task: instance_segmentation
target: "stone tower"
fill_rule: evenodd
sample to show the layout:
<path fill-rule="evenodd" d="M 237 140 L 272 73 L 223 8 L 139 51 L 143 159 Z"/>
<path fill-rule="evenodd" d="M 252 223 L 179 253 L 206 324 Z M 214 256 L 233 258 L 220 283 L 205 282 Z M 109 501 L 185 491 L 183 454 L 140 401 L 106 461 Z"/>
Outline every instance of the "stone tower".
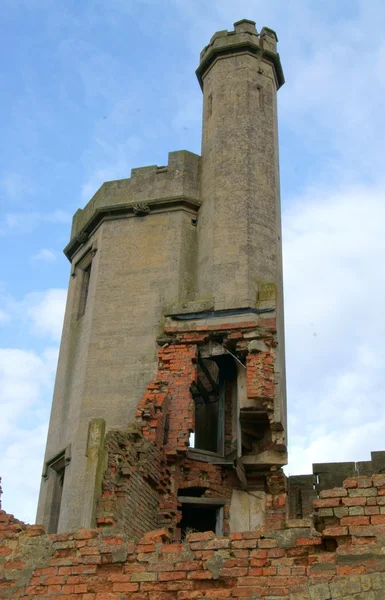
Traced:
<path fill-rule="evenodd" d="M 166 527 L 176 539 L 186 528 L 211 529 L 219 533 L 252 529 L 283 510 L 284 482 L 282 467 L 286 462 L 286 408 L 276 91 L 285 82 L 276 45 L 276 34 L 266 27 L 258 34 L 253 21 L 243 20 L 234 25 L 234 31 L 218 31 L 201 53 L 197 76 L 203 92 L 202 156 L 185 151 L 170 152 L 167 166 L 151 166 L 132 169 L 131 178 L 104 183 L 84 209 L 75 212 L 70 241 L 64 251 L 72 265 L 37 516 L 49 531 L 66 531 L 76 527 L 115 524 L 133 536 L 158 527 Z"/>

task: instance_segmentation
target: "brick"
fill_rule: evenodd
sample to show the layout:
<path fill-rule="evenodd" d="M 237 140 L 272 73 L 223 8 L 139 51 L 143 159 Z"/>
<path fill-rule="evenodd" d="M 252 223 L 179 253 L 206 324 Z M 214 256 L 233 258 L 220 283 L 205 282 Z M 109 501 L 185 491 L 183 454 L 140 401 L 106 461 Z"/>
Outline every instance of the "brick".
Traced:
<path fill-rule="evenodd" d="M 211 531 L 207 531 L 209 532 L 197 533 L 192 533 L 188 535 L 187 535 L 186 539 L 190 542 L 194 542 L 210 540 L 214 538 L 215 538 L 215 534 Z"/>
<path fill-rule="evenodd" d="M 343 505 L 350 507 L 353 506 L 363 506 L 367 504 L 367 501 L 365 497 L 359 497 L 353 498 L 349 497 L 347 498 L 343 498 L 342 501 Z"/>
<path fill-rule="evenodd" d="M 249 599 L 261 597 L 260 594 L 264 593 L 266 591 L 265 588 L 261 587 L 256 588 L 255 586 L 250 588 L 248 587 L 237 587 L 232 589 L 232 596 L 238 598 L 245 598 Z"/>
<path fill-rule="evenodd" d="M 322 541 L 321 537 L 314 537 L 312 538 L 298 538 L 296 544 L 299 546 L 322 545 Z"/>
<path fill-rule="evenodd" d="M 334 511 L 338 510 L 338 508 L 332 509 L 334 508 L 320 508 L 318 511 L 318 516 L 321 517 L 331 517 L 334 515 Z"/>
<path fill-rule="evenodd" d="M 206 598 L 214 599 L 231 598 L 232 594 L 231 589 L 207 589 L 205 590 L 206 596 Z"/>
<path fill-rule="evenodd" d="M 248 570 L 245 566 L 245 568 L 241 567 L 235 567 L 227 568 L 225 567 L 221 569 L 220 573 L 222 577 L 243 577 L 247 575 L 248 574 Z"/>
<path fill-rule="evenodd" d="M 187 573 L 187 579 L 194 579 L 198 580 L 205 579 L 212 579 L 213 577 L 211 572 L 209 571 L 192 571 Z"/>
<path fill-rule="evenodd" d="M 358 484 L 356 479 L 354 478 L 348 478 L 343 481 L 343 487 L 346 488 L 357 488 Z"/>
<path fill-rule="evenodd" d="M 274 539 L 262 539 L 258 541 L 258 548 L 265 549 L 273 548 L 278 546 L 278 542 Z"/>
<path fill-rule="evenodd" d="M 354 506 L 350 507 L 344 507 L 347 508 L 348 512 L 348 515 L 342 515 L 345 516 L 361 516 L 365 514 L 364 509 L 368 508 L 372 508 L 370 507 L 356 506 Z"/>
<path fill-rule="evenodd" d="M 378 525 L 385 524 L 385 514 L 383 515 L 374 515 L 370 517 L 370 520 L 371 524 L 376 525 Z"/>
<path fill-rule="evenodd" d="M 350 489 L 348 493 L 349 493 L 349 497 L 354 497 L 352 498 L 359 497 L 369 497 L 376 496 L 377 494 L 377 489 L 373 487 L 369 488 Z"/>
<path fill-rule="evenodd" d="M 336 488 L 329 490 L 322 490 L 320 493 L 320 499 L 333 498 L 346 497 L 348 493 L 346 489 L 342 487 L 343 488 Z"/>
<path fill-rule="evenodd" d="M 249 549 L 256 548 L 258 543 L 258 545 L 259 545 L 257 540 L 236 540 L 231 543 L 232 548 L 245 549 Z"/>
<path fill-rule="evenodd" d="M 159 581 L 164 581 L 179 580 L 186 579 L 187 575 L 188 574 L 184 571 L 174 571 L 170 572 L 164 572 L 159 574 Z"/>
<path fill-rule="evenodd" d="M 333 513 L 333 515 L 339 519 L 341 518 L 349 515 L 349 512 L 350 508 L 363 508 L 361 507 L 352 507 L 342 506 L 340 507 L 339 507 L 332 509 Z"/>
<path fill-rule="evenodd" d="M 332 508 L 336 507 L 340 505 L 340 498 L 327 498 L 325 499 L 318 499 L 313 501 L 313 504 L 315 508 Z"/>
<path fill-rule="evenodd" d="M 98 537 L 99 533 L 97 530 L 79 529 L 73 534 L 73 538 L 76 540 L 87 540 Z"/>
<path fill-rule="evenodd" d="M 353 536 L 360 537 L 364 536 L 365 537 L 370 537 L 376 535 L 371 525 L 368 526 L 349 526 L 349 534 Z"/>
<path fill-rule="evenodd" d="M 370 476 L 361 476 L 357 477 L 357 482 L 358 488 L 368 488 L 373 486 L 372 477 Z"/>
<path fill-rule="evenodd" d="M 139 587 L 139 583 L 114 583 L 112 588 L 114 593 L 115 592 L 134 592 L 138 591 Z"/>
<path fill-rule="evenodd" d="M 325 537 L 337 537 L 344 536 L 348 535 L 348 529 L 347 527 L 335 526 L 330 526 L 332 527 L 327 527 L 323 530 L 322 535 Z"/>
<path fill-rule="evenodd" d="M 351 565 L 347 566 L 337 566 L 337 575 L 356 575 L 363 574 L 367 571 L 366 570 L 365 566 L 359 565 Z"/>
<path fill-rule="evenodd" d="M 137 573 L 133 573 L 131 577 L 131 582 L 143 582 L 156 581 L 157 579 L 157 575 L 156 573 L 144 572 L 141 572 Z"/>
<path fill-rule="evenodd" d="M 385 474 L 374 474 L 372 477 L 372 482 L 374 487 L 380 488 L 385 487 Z"/>
<path fill-rule="evenodd" d="M 348 516 L 350 517 L 345 517 L 341 518 L 340 523 L 341 526 L 351 526 L 349 525 L 356 526 L 369 525 L 370 522 L 369 517 L 365 516 Z"/>
<path fill-rule="evenodd" d="M 283 549 L 279 548 L 273 548 L 267 550 L 267 557 L 270 558 L 282 558 L 284 555 L 285 557 L 285 552 Z"/>
<path fill-rule="evenodd" d="M 376 506 L 365 506 L 364 509 L 364 513 L 365 515 L 369 515 L 371 516 L 376 515 L 380 513 L 380 507 Z"/>

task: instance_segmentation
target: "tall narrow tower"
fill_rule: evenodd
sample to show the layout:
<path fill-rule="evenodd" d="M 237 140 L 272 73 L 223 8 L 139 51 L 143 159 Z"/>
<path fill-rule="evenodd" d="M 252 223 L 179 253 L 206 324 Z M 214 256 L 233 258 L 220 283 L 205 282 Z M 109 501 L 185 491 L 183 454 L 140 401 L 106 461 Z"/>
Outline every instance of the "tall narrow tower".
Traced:
<path fill-rule="evenodd" d="M 282 465 L 286 463 L 286 412 L 282 275 L 276 93 L 284 81 L 273 30 L 263 28 L 259 36 L 253 21 L 243 20 L 235 24 L 235 30 L 217 32 L 202 52 L 197 74 L 203 93 L 202 157 L 186 151 L 170 152 L 167 166 L 152 166 L 132 169 L 131 178 L 104 183 L 84 209 L 75 213 L 70 242 L 64 251 L 72 266 L 37 517 L 52 532 L 113 522 L 132 535 L 159 526 L 168 526 L 176 537 L 188 527 L 204 527 L 225 532 L 257 527 L 266 516 L 272 495 L 283 493 Z"/>

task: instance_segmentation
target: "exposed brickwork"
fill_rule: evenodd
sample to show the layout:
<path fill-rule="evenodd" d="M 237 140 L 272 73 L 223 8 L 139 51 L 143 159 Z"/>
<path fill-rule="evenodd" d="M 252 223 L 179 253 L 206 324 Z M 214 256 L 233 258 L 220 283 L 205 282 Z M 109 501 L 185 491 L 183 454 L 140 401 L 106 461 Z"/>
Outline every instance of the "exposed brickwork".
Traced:
<path fill-rule="evenodd" d="M 116 525 L 122 531 L 133 537 L 140 536 L 157 526 L 159 506 L 159 496 L 166 487 L 165 482 L 168 472 L 158 446 L 144 438 L 139 428 L 128 433 L 112 432 L 107 436 L 108 464 L 103 484 L 103 492 L 99 502 L 97 522 L 99 526 Z"/>
<path fill-rule="evenodd" d="M 267 600 L 363 600 L 382 600 L 385 587 L 384 522 L 385 475 L 347 480 L 342 488 L 326 492 L 315 503 L 317 531 L 308 520 L 289 520 L 280 528 L 269 532 L 264 528 L 254 532 L 234 533 L 227 537 L 217 537 L 211 532 L 190 534 L 183 543 L 169 543 L 167 530 L 162 529 L 145 534 L 136 542 L 110 528 L 99 530 L 81 530 L 68 534 L 46 535 L 42 527 L 25 525 L 4 512 L 0 511 L 0 597 L 21 600 L 53 599 L 70 600 L 188 600 L 223 598 L 241 598 Z M 356 507 L 362 509 L 363 515 L 339 513 Z M 367 508 L 379 508 L 374 514 L 364 514 Z M 361 524 L 361 518 L 366 518 L 365 524 Z M 330 511 L 324 517 L 322 511 Z"/>
<path fill-rule="evenodd" d="M 108 434 L 106 440 L 108 463 L 104 478 L 102 495 L 98 507 L 97 526 L 114 525 L 131 537 L 141 536 L 146 532 L 159 527 L 167 527 L 174 539 L 180 539 L 179 524 L 181 517 L 177 491 L 192 487 L 204 489 L 203 498 L 215 497 L 230 500 L 233 489 L 241 489 L 241 484 L 232 464 L 225 466 L 216 465 L 187 457 L 189 436 L 194 429 L 194 401 L 190 388 L 197 378 L 197 359 L 199 348 L 211 339 L 218 341 L 244 360 L 247 371 L 248 395 L 258 391 L 256 382 L 263 378 L 263 391 L 258 392 L 258 399 L 263 401 L 268 415 L 273 416 L 274 384 L 274 322 L 256 329 L 256 322 L 234 326 L 230 324 L 215 326 L 214 335 L 211 327 L 196 326 L 194 331 L 166 328 L 166 337 L 161 342 L 158 353 L 158 371 L 156 379 L 150 383 L 138 404 L 135 421 L 123 432 L 115 431 Z M 267 521 L 272 528 L 280 527 L 286 513 L 285 504 L 282 500 L 282 493 L 286 490 L 282 470 L 271 472 L 262 470 L 257 473 L 258 483 L 257 488 L 268 492 L 266 509 Z M 224 434 L 226 451 L 231 451 L 233 410 L 230 385 L 225 394 Z M 267 351 L 248 353 L 248 340 L 243 336 L 246 332 L 250 338 L 251 324 L 254 330 L 254 337 L 263 337 Z M 229 533 L 229 505 L 224 504 L 224 534 Z M 264 444 L 267 448 L 274 443 L 269 438 Z"/>
<path fill-rule="evenodd" d="M 355 482 L 357 477 L 365 477 L 369 478 L 375 474 L 381 474 L 385 472 L 385 451 L 376 451 L 371 453 L 371 460 L 367 461 L 353 462 L 321 463 L 317 463 L 313 464 L 313 474 L 290 476 L 288 479 L 289 513 L 291 518 L 298 518 L 310 516 L 312 513 L 312 502 L 317 496 L 324 497 L 324 491 L 333 488 L 341 487 L 344 480 L 352 477 Z"/>
<path fill-rule="evenodd" d="M 270 410 L 272 410 L 271 402 L 274 400 L 275 392 L 275 380 L 274 365 L 275 357 L 273 348 L 266 351 L 250 354 L 247 356 L 247 392 L 248 398 L 254 398 L 263 401 Z"/>

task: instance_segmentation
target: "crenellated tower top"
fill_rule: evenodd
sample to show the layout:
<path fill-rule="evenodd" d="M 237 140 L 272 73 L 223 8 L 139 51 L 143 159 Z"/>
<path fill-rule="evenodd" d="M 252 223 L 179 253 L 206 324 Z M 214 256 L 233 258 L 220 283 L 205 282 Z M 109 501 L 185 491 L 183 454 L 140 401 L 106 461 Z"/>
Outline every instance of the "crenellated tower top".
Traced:
<path fill-rule="evenodd" d="M 210 40 L 209 44 L 205 46 L 200 54 L 200 63 L 196 73 L 201 87 L 203 87 L 203 79 L 206 73 L 217 59 L 247 51 L 254 55 L 258 55 L 265 61 L 269 62 L 274 66 L 277 88 L 278 90 L 284 83 L 284 77 L 279 55 L 277 52 L 277 43 L 278 39 L 275 31 L 267 27 L 263 27 L 259 35 L 254 20 L 243 19 L 234 23 L 234 31 L 221 30 L 215 33 Z"/>

